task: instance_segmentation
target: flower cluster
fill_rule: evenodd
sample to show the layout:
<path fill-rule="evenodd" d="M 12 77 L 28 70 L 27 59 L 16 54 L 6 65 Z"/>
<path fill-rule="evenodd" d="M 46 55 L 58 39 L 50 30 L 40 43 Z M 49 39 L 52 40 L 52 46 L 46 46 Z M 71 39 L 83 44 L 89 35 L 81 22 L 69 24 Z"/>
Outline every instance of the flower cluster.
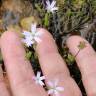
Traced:
<path fill-rule="evenodd" d="M 36 23 L 35 23 L 31 25 L 31 32 L 26 31 L 24 30 L 22 34 L 24 35 L 24 39 L 22 40 L 26 45 L 26 46 L 30 47 L 31 46 L 35 43 L 40 43 L 42 40 L 40 38 L 42 34 L 42 32 L 38 32 L 36 27 Z"/>
<path fill-rule="evenodd" d="M 60 93 L 58 93 L 64 91 L 64 88 L 59 86 L 58 87 L 59 80 L 57 78 L 56 80 L 50 81 L 47 82 L 48 90 L 48 95 L 59 96 Z M 45 81 L 45 76 L 41 76 L 41 72 L 37 72 L 37 76 L 35 77 L 33 77 L 33 79 L 35 82 L 35 83 L 40 85 L 43 86 L 45 85 L 43 81 L 44 79 Z"/>

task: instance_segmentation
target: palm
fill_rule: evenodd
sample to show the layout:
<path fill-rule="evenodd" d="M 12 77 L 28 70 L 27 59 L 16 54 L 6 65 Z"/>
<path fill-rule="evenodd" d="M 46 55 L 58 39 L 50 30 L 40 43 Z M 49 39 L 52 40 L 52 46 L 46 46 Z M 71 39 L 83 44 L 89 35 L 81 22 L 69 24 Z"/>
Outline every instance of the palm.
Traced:
<path fill-rule="evenodd" d="M 3 57 L 7 71 L 9 78 L 11 89 L 13 96 L 48 96 L 47 92 L 44 89 L 44 88 L 38 85 L 33 81 L 32 80 L 32 76 L 34 76 L 34 74 L 32 70 L 31 65 L 27 59 L 25 57 L 25 51 L 20 41 L 20 39 L 16 33 L 14 32 L 5 32 L 1 38 L 0 45 Z M 36 46 L 36 51 L 38 54 L 39 60 L 43 73 L 46 78 L 46 82 L 49 80 L 59 79 L 58 86 L 62 86 L 63 89 L 64 87 L 64 91 L 60 92 L 60 95 L 65 96 L 82 96 L 78 86 L 77 85 L 70 75 L 65 63 L 61 57 L 58 53 L 56 46 L 52 37 L 47 31 L 43 29 L 39 29 L 39 31 L 41 31 L 45 32 L 43 36 L 42 37 L 42 42 Z M 83 39 L 80 37 L 75 36 L 68 39 L 67 44 L 69 48 L 71 53 L 74 55 L 78 52 L 78 47 L 77 49 L 78 44 L 80 41 L 84 41 L 87 42 L 87 47 L 80 52 L 76 58 L 77 63 L 82 75 L 83 84 L 84 84 L 88 96 L 95 96 L 96 94 L 96 88 L 95 84 L 96 78 L 95 72 L 96 74 L 96 66 L 95 68 L 96 60 L 96 55 L 92 48 L 88 43 L 88 42 Z M 0 96 L 11 96 L 4 83 L 4 81 L 2 81 L 0 87 Z M 47 83 L 46 84 L 47 86 Z"/>

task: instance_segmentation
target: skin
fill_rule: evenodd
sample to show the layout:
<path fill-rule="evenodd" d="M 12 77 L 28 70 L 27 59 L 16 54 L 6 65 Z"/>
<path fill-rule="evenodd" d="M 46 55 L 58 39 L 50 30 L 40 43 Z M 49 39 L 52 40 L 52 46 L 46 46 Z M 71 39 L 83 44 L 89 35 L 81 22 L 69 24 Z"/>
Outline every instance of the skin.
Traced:
<path fill-rule="evenodd" d="M 35 83 L 32 79 L 32 76 L 34 76 L 33 70 L 30 63 L 25 57 L 25 50 L 21 42 L 20 36 L 15 32 L 7 31 L 2 35 L 0 39 L 0 43 L 1 51 L 3 56 L 4 62 L 7 72 L 10 84 L 11 92 L 9 92 L 3 80 L 3 76 L 1 71 L 0 74 L 0 96 L 48 96 L 47 92 L 40 86 L 36 84 Z M 65 87 L 63 92 L 61 92 L 61 96 L 82 96 L 81 92 L 79 88 L 73 79 L 70 75 L 69 71 L 64 61 L 58 52 L 57 47 L 52 37 L 48 31 L 40 28 L 38 31 L 43 32 L 45 32 L 44 33 L 41 38 L 42 40 L 43 41 L 36 45 L 36 51 L 38 55 L 39 60 L 44 76 L 45 74 L 46 80 L 52 80 L 56 78 L 60 79 L 59 80 L 59 86 Z M 88 42 L 82 38 L 78 36 L 71 36 L 67 41 L 67 45 L 69 48 L 71 53 L 75 56 L 75 55 L 78 51 L 79 50 L 77 46 L 79 45 L 80 41 L 85 41 L 87 44 L 86 48 L 85 48 L 77 55 L 76 59 L 77 63 L 82 75 L 82 80 L 87 93 L 87 96 L 96 96 L 96 84 L 95 86 L 96 78 L 96 54 L 95 52 Z"/>

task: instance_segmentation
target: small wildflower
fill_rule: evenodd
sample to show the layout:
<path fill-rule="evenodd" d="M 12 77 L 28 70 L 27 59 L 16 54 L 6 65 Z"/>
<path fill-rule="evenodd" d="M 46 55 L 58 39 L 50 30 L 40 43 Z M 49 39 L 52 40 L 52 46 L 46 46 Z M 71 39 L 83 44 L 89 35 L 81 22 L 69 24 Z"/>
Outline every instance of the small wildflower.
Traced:
<path fill-rule="evenodd" d="M 80 41 L 79 45 L 78 46 L 79 49 L 81 50 L 85 48 L 86 46 L 86 42 L 84 41 Z"/>
<path fill-rule="evenodd" d="M 43 86 L 45 85 L 43 81 L 44 79 L 45 81 L 45 76 L 41 76 L 41 72 L 37 72 L 37 76 L 32 78 L 35 80 L 35 83 L 40 85 Z"/>
<path fill-rule="evenodd" d="M 56 7 L 56 1 L 53 0 L 52 3 L 48 0 L 46 2 L 47 5 L 46 6 L 47 11 L 50 12 L 55 13 L 53 12 L 58 10 L 58 7 Z"/>
<path fill-rule="evenodd" d="M 28 47 L 33 45 L 35 43 L 40 43 L 41 41 L 40 37 L 42 34 L 42 32 L 37 32 L 36 24 L 32 24 L 31 27 L 31 32 L 25 31 L 24 30 L 22 34 L 24 35 L 24 39 L 22 40 Z"/>
<path fill-rule="evenodd" d="M 58 80 L 54 80 L 56 81 L 51 81 L 47 82 L 49 88 L 48 93 L 50 95 L 59 96 L 60 93 L 58 92 L 64 91 L 64 88 L 63 87 L 59 87 L 58 84 Z"/>
<path fill-rule="evenodd" d="M 21 41 L 25 43 L 27 47 L 31 47 L 32 43 L 33 44 L 35 43 L 30 39 L 32 38 L 25 38 Z"/>

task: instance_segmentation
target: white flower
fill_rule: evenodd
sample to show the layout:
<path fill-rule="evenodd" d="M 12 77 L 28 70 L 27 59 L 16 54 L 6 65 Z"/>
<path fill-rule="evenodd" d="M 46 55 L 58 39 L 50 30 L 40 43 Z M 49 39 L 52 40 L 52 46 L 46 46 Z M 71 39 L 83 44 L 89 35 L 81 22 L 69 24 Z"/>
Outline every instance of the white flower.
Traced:
<path fill-rule="evenodd" d="M 53 12 L 58 10 L 58 7 L 56 7 L 56 1 L 53 0 L 52 3 L 48 0 L 46 2 L 47 5 L 46 6 L 47 11 L 50 12 L 55 13 Z"/>
<path fill-rule="evenodd" d="M 21 40 L 23 41 L 21 42 L 23 42 L 29 47 L 31 47 L 32 44 L 34 44 L 34 41 L 31 40 L 31 38 L 25 38 Z"/>
<path fill-rule="evenodd" d="M 40 37 L 42 34 L 42 32 L 37 32 L 36 23 L 35 23 L 31 25 L 31 32 L 25 31 L 24 30 L 22 34 L 25 36 L 23 40 L 22 40 L 28 47 L 37 42 L 38 43 L 42 42 L 41 41 Z"/>
<path fill-rule="evenodd" d="M 48 93 L 49 95 L 58 96 L 59 96 L 60 93 L 58 92 L 64 91 L 64 88 L 63 87 L 59 87 L 58 84 L 58 80 L 53 80 L 55 81 L 51 81 L 47 82 L 49 88 Z"/>
<path fill-rule="evenodd" d="M 35 83 L 40 85 L 43 86 L 45 85 L 43 81 L 44 79 L 45 81 L 45 76 L 41 76 L 41 72 L 37 72 L 37 76 L 32 78 L 35 80 Z"/>

